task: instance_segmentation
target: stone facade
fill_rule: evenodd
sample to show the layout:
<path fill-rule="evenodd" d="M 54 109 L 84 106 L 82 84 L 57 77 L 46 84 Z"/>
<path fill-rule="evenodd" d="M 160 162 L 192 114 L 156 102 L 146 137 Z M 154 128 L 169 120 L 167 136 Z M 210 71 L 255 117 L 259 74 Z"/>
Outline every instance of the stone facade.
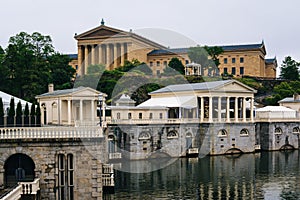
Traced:
<path fill-rule="evenodd" d="M 78 139 L 52 140 L 41 139 L 21 140 L 11 140 L 1 144 L 0 159 L 0 167 L 1 171 L 0 176 L 0 186 L 5 186 L 4 178 L 5 174 L 4 165 L 9 157 L 16 154 L 24 154 L 30 157 L 33 161 L 35 165 L 35 177 L 40 179 L 41 198 L 50 200 L 54 199 L 58 199 L 58 155 L 61 154 L 65 155 L 72 154 L 74 158 L 74 199 L 102 199 L 102 163 L 107 163 L 106 143 L 104 138 L 92 139 L 93 138 L 82 141 Z"/>

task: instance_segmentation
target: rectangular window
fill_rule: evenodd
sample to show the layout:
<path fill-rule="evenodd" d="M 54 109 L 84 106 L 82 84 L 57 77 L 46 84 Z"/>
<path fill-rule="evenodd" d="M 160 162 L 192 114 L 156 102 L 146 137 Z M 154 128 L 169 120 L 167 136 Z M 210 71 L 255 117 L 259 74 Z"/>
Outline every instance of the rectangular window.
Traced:
<path fill-rule="evenodd" d="M 244 67 L 240 67 L 240 75 L 244 75 Z"/>
<path fill-rule="evenodd" d="M 139 113 L 139 119 L 142 119 L 142 113 Z"/>
<path fill-rule="evenodd" d="M 167 65 L 167 61 L 164 61 L 164 67 L 167 67 L 168 63 Z"/>
<path fill-rule="evenodd" d="M 72 154 L 68 154 L 67 161 L 68 159 L 68 169 L 67 167 L 68 171 L 68 194 L 69 200 L 74 200 L 74 167 L 73 156 Z"/>
<path fill-rule="evenodd" d="M 163 114 L 161 112 L 159 115 L 160 119 L 164 118 L 163 117 Z"/>
<path fill-rule="evenodd" d="M 244 63 L 244 58 L 242 57 L 240 57 L 240 63 Z"/>
<path fill-rule="evenodd" d="M 149 115 L 149 119 L 153 119 L 153 113 L 150 113 Z"/>
<path fill-rule="evenodd" d="M 235 63 L 236 62 L 236 58 L 232 58 L 232 63 Z"/>
<path fill-rule="evenodd" d="M 223 71 L 224 74 L 228 74 L 228 70 L 226 66 L 224 69 L 224 73 Z"/>
<path fill-rule="evenodd" d="M 74 159 L 72 154 L 68 154 L 67 157 L 66 161 L 65 158 L 65 156 L 63 154 L 59 154 L 58 157 L 58 194 L 59 200 L 74 200 Z"/>
<path fill-rule="evenodd" d="M 78 65 L 75 66 L 76 70 L 78 70 Z"/>
<path fill-rule="evenodd" d="M 160 74 L 160 70 L 156 70 L 158 71 L 156 72 L 158 77 Z"/>
<path fill-rule="evenodd" d="M 120 119 L 120 113 L 117 113 L 117 119 Z"/>
<path fill-rule="evenodd" d="M 58 191 L 59 195 L 58 195 L 60 200 L 64 200 L 66 196 L 65 195 L 64 189 L 65 187 L 65 161 L 64 163 L 65 158 L 63 154 L 59 154 L 58 157 Z"/>
<path fill-rule="evenodd" d="M 224 58 L 224 64 L 227 64 L 228 63 L 228 59 L 226 58 Z"/>
<path fill-rule="evenodd" d="M 153 62 L 151 60 L 150 65 L 151 68 L 153 66 Z"/>
<path fill-rule="evenodd" d="M 185 64 L 189 64 L 189 60 L 185 60 Z"/>
<path fill-rule="evenodd" d="M 157 61 L 156 64 L 158 66 L 160 66 L 160 61 Z"/>
<path fill-rule="evenodd" d="M 231 72 L 232 75 L 236 75 L 236 68 L 234 67 L 232 67 L 232 74 Z"/>
<path fill-rule="evenodd" d="M 130 113 L 128 113 L 128 119 L 131 119 L 132 118 L 132 114 Z"/>

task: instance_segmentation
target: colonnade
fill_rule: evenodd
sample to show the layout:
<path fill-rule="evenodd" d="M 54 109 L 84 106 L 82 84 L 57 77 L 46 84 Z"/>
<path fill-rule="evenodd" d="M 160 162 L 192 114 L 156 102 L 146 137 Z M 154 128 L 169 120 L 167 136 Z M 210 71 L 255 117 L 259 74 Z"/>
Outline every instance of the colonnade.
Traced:
<path fill-rule="evenodd" d="M 202 122 L 206 121 L 211 122 L 215 121 L 216 122 L 241 122 L 239 121 L 245 122 L 250 120 L 251 122 L 255 119 L 253 114 L 254 110 L 254 98 L 252 97 L 232 97 L 228 96 L 224 97 L 217 96 L 219 97 L 209 96 L 207 97 L 203 96 L 202 97 L 198 97 L 200 104 L 198 116 L 200 117 L 200 121 Z M 250 112 L 249 116 L 247 116 L 246 111 L 247 107 L 246 102 L 247 99 L 250 100 L 250 107 L 249 112 Z M 233 116 L 232 117 L 231 112 L 233 112 Z M 224 106 L 224 102 L 226 102 L 225 104 Z"/>
<path fill-rule="evenodd" d="M 86 74 L 87 72 L 87 68 L 89 65 L 102 64 L 106 66 L 106 69 L 112 70 L 124 64 L 125 60 L 127 60 L 128 54 L 127 56 L 128 48 L 128 43 L 108 43 L 104 44 L 99 44 L 79 45 L 78 48 L 78 66 L 81 70 L 81 74 Z"/>

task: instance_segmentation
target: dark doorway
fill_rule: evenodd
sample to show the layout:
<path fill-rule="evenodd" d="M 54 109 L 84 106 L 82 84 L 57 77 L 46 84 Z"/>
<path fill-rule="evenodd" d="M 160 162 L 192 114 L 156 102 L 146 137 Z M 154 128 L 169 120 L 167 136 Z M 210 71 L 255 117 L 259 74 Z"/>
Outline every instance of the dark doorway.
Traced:
<path fill-rule="evenodd" d="M 7 159 L 4 166 L 5 172 L 5 186 L 7 187 L 11 187 L 17 184 L 17 182 L 22 181 L 26 182 L 27 181 L 33 181 L 35 177 L 35 165 L 32 159 L 28 156 L 24 154 L 19 153 L 11 156 Z"/>

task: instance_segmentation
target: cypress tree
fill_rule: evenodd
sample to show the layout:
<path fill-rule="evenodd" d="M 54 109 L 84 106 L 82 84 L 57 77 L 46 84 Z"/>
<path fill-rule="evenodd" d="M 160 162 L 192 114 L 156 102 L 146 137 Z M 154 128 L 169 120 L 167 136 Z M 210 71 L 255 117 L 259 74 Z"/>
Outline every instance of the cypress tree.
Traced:
<path fill-rule="evenodd" d="M 31 121 L 30 119 L 30 124 L 32 127 L 35 126 L 35 115 L 36 117 L 35 110 L 35 106 L 34 102 L 31 106 L 30 117 Z"/>
<path fill-rule="evenodd" d="M 8 127 L 13 127 L 14 125 L 15 111 L 15 107 L 14 98 L 11 98 L 10 105 L 8 113 L 7 124 Z"/>
<path fill-rule="evenodd" d="M 39 127 L 41 126 L 41 113 L 40 106 L 41 105 L 37 104 L 36 113 L 36 126 Z"/>
<path fill-rule="evenodd" d="M 0 98 L 0 127 L 3 127 L 4 125 L 4 108 L 2 98 Z"/>
<path fill-rule="evenodd" d="M 22 127 L 22 113 L 23 115 L 22 110 L 22 106 L 20 100 L 17 105 L 16 114 L 16 126 L 18 127 Z"/>
<path fill-rule="evenodd" d="M 29 107 L 28 103 L 26 103 L 24 113 L 24 126 L 27 127 L 29 126 Z"/>

